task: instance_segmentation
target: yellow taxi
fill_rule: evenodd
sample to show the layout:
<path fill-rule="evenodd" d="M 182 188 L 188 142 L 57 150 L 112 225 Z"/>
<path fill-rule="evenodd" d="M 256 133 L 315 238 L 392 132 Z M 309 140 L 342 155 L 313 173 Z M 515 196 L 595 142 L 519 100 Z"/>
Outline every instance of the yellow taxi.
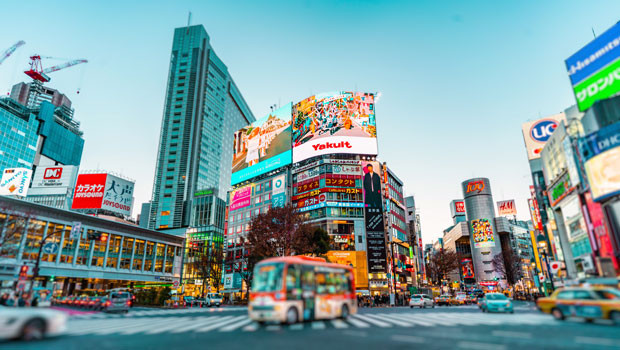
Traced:
<path fill-rule="evenodd" d="M 551 296 L 537 299 L 537 305 L 538 309 L 545 313 L 551 314 L 558 320 L 563 320 L 567 317 L 580 317 L 590 322 L 596 319 L 605 319 L 612 320 L 615 324 L 620 325 L 620 291 L 612 287 L 568 287 L 556 290 Z"/>

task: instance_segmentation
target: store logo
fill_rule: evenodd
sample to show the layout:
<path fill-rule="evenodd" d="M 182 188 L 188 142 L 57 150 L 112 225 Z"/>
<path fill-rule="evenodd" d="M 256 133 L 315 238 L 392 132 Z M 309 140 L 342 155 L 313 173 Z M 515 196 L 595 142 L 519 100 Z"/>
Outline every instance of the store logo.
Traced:
<path fill-rule="evenodd" d="M 598 146 L 600 150 L 605 150 L 609 148 L 615 147 L 619 145 L 620 145 L 620 133 L 619 133 L 598 141 Z"/>
<path fill-rule="evenodd" d="M 477 181 L 469 182 L 467 186 L 467 190 L 466 193 L 477 191 L 477 193 L 481 193 L 484 190 L 485 186 L 484 181 L 480 180 Z"/>
<path fill-rule="evenodd" d="M 58 168 L 46 168 L 44 173 L 44 177 L 42 177 L 46 180 L 56 179 L 60 179 L 61 178 L 63 169 L 60 167 L 56 167 Z"/>
<path fill-rule="evenodd" d="M 465 207 L 464 202 L 455 202 L 455 209 L 457 213 L 464 213 L 465 211 Z M 483 186 L 484 188 L 484 183 Z"/>
<path fill-rule="evenodd" d="M 543 120 L 536 123 L 531 127 L 530 134 L 533 139 L 539 142 L 546 142 L 550 137 L 557 126 L 556 122 L 552 120 Z"/>
<path fill-rule="evenodd" d="M 347 141 L 340 141 L 342 142 L 335 143 L 327 142 L 323 144 L 320 144 L 312 145 L 315 151 L 320 150 L 335 148 L 352 148 L 352 145 Z"/>

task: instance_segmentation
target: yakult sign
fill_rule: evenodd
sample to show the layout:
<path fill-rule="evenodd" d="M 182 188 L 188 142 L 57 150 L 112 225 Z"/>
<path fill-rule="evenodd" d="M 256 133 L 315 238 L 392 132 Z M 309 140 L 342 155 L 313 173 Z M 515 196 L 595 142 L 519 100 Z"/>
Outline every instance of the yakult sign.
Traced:
<path fill-rule="evenodd" d="M 525 123 L 522 126 L 522 130 L 525 144 L 528 154 L 528 160 L 531 160 L 540 158 L 540 153 L 545 144 L 560 123 L 565 120 L 565 115 L 564 112 L 545 118 Z"/>

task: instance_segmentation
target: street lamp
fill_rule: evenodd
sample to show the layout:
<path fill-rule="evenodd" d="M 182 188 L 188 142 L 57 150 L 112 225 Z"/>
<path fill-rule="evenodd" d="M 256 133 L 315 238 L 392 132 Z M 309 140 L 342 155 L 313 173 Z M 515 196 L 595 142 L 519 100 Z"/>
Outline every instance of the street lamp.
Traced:
<path fill-rule="evenodd" d="M 552 275 L 549 263 L 546 248 L 547 250 L 547 242 L 545 237 L 541 234 L 536 237 L 537 238 L 539 249 L 543 257 L 544 263 L 545 261 L 546 271 L 547 269 L 546 274 L 551 284 L 551 290 L 555 289 Z"/>

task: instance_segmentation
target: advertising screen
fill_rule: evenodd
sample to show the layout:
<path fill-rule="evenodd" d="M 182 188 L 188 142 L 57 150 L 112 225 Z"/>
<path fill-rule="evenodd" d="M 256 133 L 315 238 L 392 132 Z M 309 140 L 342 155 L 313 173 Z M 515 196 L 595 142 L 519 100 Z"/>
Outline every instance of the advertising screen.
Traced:
<path fill-rule="evenodd" d="M 252 185 L 246 186 L 238 189 L 232 192 L 231 195 L 229 211 L 233 211 L 247 207 L 251 204 Z"/>
<path fill-rule="evenodd" d="M 383 273 L 387 272 L 387 261 L 385 235 L 382 200 L 381 193 L 381 165 L 377 162 L 362 162 L 363 184 L 363 193 L 365 209 L 365 221 L 367 240 L 367 256 L 369 273 Z"/>
<path fill-rule="evenodd" d="M 292 110 L 293 116 L 292 136 L 293 154 L 293 162 L 298 162 L 315 156 L 338 153 L 376 155 L 377 148 L 374 97 L 373 93 L 349 92 L 331 92 L 312 96 L 294 105 Z"/>
<path fill-rule="evenodd" d="M 592 193 L 593 199 L 596 201 L 600 201 L 606 198 L 620 193 L 620 147 L 616 147 L 599 154 L 590 159 L 585 162 L 585 169 Z"/>
<path fill-rule="evenodd" d="M 292 102 L 274 111 L 267 116 L 235 132 L 233 144 L 233 155 L 231 185 L 236 184 L 276 169 L 291 163 L 291 114 Z"/>
<path fill-rule="evenodd" d="M 522 131 L 528 157 L 528 160 L 538 159 L 541 155 L 540 153 L 555 129 L 562 121 L 565 121 L 565 114 L 563 112 L 551 116 L 522 124 Z"/>
<path fill-rule="evenodd" d="M 72 209 L 100 209 L 101 207 L 106 187 L 106 182 L 107 174 L 79 174 L 77 178 L 72 204 Z"/>
<path fill-rule="evenodd" d="M 483 248 L 494 247 L 495 244 L 491 222 L 487 219 L 478 219 L 471 221 L 472 237 L 474 244 L 475 248 Z"/>
<path fill-rule="evenodd" d="M 354 268 L 356 289 L 361 289 L 368 288 L 368 274 L 366 260 L 366 251 L 343 251 L 335 250 L 333 251 L 328 251 L 326 255 L 329 262 L 349 266 Z"/>
<path fill-rule="evenodd" d="M 28 190 L 32 173 L 31 169 L 23 168 L 6 168 L 3 172 L 2 177 L 0 181 L 0 195 L 13 195 L 22 197 L 26 197 Z"/>
<path fill-rule="evenodd" d="M 499 201 L 497 202 L 498 212 L 499 216 L 516 216 L 517 214 L 515 202 L 514 200 L 506 200 L 504 201 Z"/>
<path fill-rule="evenodd" d="M 284 207 L 286 202 L 286 175 L 279 175 L 272 180 L 272 207 Z"/>
<path fill-rule="evenodd" d="M 474 277 L 474 272 L 472 260 L 473 259 L 465 258 L 461 260 L 461 262 L 462 274 L 464 279 L 473 279 Z"/>
<path fill-rule="evenodd" d="M 580 111 L 584 111 L 592 105 L 595 101 L 610 97 L 620 91 L 620 23 L 617 23 L 605 32 L 598 36 L 592 41 L 565 61 L 566 66 L 577 102 L 578 107 Z"/>

